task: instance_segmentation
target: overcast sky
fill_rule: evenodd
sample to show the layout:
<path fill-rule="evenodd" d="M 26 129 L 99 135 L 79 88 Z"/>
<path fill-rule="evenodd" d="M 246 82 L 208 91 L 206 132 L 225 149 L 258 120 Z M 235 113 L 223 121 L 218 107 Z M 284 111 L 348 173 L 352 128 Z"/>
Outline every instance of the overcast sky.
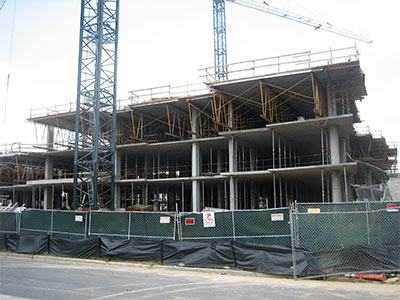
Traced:
<path fill-rule="evenodd" d="M 76 102 L 80 7 L 80 0 L 7 0 L 0 14 L 0 144 L 17 142 L 34 144 L 36 140 L 34 127 L 25 121 L 30 115 L 30 109 Z M 212 0 L 152 0 L 146 1 L 120 0 L 120 21 L 117 98 L 124 99 L 128 97 L 128 91 L 138 89 L 170 84 L 177 85 L 200 81 L 198 68 L 213 66 Z M 398 37 L 400 1 L 390 0 L 375 1 L 370 0 L 266 0 L 269 4 L 323 20 L 335 25 L 369 36 L 374 40 L 372 44 L 358 43 L 361 67 L 366 75 L 366 84 L 368 95 L 359 105 L 361 119 L 374 131 L 381 130 L 388 142 L 400 142 L 400 108 L 397 90 L 400 80 L 400 42 Z M 310 27 L 227 2 L 226 6 L 228 63 L 304 51 L 319 51 L 355 45 L 355 41 L 330 33 L 314 30 Z M 8 73 L 10 77 L 7 106 L 5 102 Z M 13 22 L 14 4 L 16 8 L 14 27 Z M 11 44 L 12 27 L 14 32 Z"/>

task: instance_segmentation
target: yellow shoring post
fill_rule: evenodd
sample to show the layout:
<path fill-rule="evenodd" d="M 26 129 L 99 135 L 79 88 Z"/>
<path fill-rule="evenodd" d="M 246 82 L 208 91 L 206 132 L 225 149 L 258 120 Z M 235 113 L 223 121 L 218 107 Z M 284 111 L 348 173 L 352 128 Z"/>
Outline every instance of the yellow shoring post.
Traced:
<path fill-rule="evenodd" d="M 191 103 L 188 102 L 188 106 L 189 120 L 189 125 L 188 123 L 190 130 L 190 132 L 194 133 L 195 132 L 192 127 L 193 122 L 192 124 L 191 106 Z"/>
<path fill-rule="evenodd" d="M 321 105 L 319 97 L 319 86 L 317 81 L 314 77 L 314 73 L 311 73 L 312 84 L 312 88 L 314 104 L 314 112 L 315 116 L 321 116 Z"/>
<path fill-rule="evenodd" d="M 139 138 L 139 134 L 140 128 L 142 124 L 141 118 L 139 118 L 136 131 L 136 139 L 139 139 L 138 136 Z"/>
<path fill-rule="evenodd" d="M 172 125 L 172 132 L 175 132 L 175 128 L 176 116 L 177 112 L 175 111 L 173 116 Z"/>
<path fill-rule="evenodd" d="M 211 119 L 213 118 L 208 114 L 205 111 L 204 113 L 205 108 L 204 108 L 201 110 L 192 104 L 191 103 L 191 107 L 192 105 L 199 113 L 197 117 L 195 118 L 200 118 L 201 114 L 202 114 L 208 118 Z M 218 124 L 224 127 L 228 128 L 230 127 L 226 125 L 219 122 L 218 123 Z M 206 107 L 208 106 L 207 104 Z"/>
<path fill-rule="evenodd" d="M 262 82 L 260 79 L 259 83 L 260 91 L 261 102 L 262 114 L 261 116 L 264 118 L 266 118 L 266 109 L 265 104 L 266 104 L 264 100 L 264 94 L 263 89 Z"/>
<path fill-rule="evenodd" d="M 28 159 L 27 158 L 24 164 L 24 168 L 22 174 L 22 181 L 24 179 L 26 172 Z"/>
<path fill-rule="evenodd" d="M 313 99 L 314 98 L 306 95 L 305 95 L 292 91 L 291 90 L 298 85 L 305 81 L 311 77 L 311 75 L 309 75 L 307 76 L 298 82 L 287 88 L 286 89 L 269 83 L 264 83 L 267 85 L 272 87 L 277 88 L 282 90 L 282 92 L 274 96 L 271 100 L 274 100 L 284 94 L 288 92 L 305 98 Z"/>
<path fill-rule="evenodd" d="M 16 165 L 17 178 L 17 182 L 20 182 L 19 166 L 18 158 L 16 155 L 15 159 Z"/>
<path fill-rule="evenodd" d="M 177 114 L 178 130 L 180 138 L 183 139 L 183 135 L 182 131 L 180 118 L 180 114 Z"/>
<path fill-rule="evenodd" d="M 166 104 L 167 116 L 169 131 L 170 134 L 172 134 L 171 128 L 171 124 L 170 117 L 169 108 L 168 104 Z"/>
<path fill-rule="evenodd" d="M 212 115 L 213 119 L 218 121 L 217 119 L 216 104 L 215 89 L 212 89 L 213 96 L 211 101 L 212 101 L 211 105 L 212 109 Z M 214 122 L 214 128 L 217 132 L 218 130 L 218 126 L 216 122 Z"/>
<path fill-rule="evenodd" d="M 132 135 L 135 140 L 136 138 L 136 128 L 134 118 L 134 111 L 131 107 L 131 119 L 132 131 Z"/>

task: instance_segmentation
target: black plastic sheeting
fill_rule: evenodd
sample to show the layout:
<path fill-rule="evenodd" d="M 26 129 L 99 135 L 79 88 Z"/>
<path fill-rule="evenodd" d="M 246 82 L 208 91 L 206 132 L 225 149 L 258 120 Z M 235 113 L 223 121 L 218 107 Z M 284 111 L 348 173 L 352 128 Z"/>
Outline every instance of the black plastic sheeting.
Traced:
<path fill-rule="evenodd" d="M 114 257 L 123 259 L 128 260 L 151 261 L 160 262 L 162 261 L 162 241 L 132 240 L 112 240 L 105 238 L 101 238 L 101 255 L 103 256 Z"/>
<path fill-rule="evenodd" d="M 73 257 L 84 258 L 95 258 L 100 256 L 100 248 L 101 238 L 94 238 L 83 240 L 72 240 L 51 236 L 49 238 L 50 249 L 50 253 L 59 256 Z"/>
<path fill-rule="evenodd" d="M 163 263 L 170 265 L 181 265 L 193 267 L 219 268 L 226 267 L 235 267 L 235 262 L 231 242 L 223 242 L 219 243 L 215 242 L 208 243 L 194 242 L 184 242 L 164 241 L 163 246 Z"/>
<path fill-rule="evenodd" d="M 378 271 L 383 270 L 391 270 L 395 271 L 400 270 L 400 245 L 392 245 L 388 246 L 353 246 L 334 251 L 314 252 L 305 252 L 305 256 L 307 264 L 303 274 L 309 276 L 328 274 L 347 273 L 353 273 L 374 270 Z"/>
<path fill-rule="evenodd" d="M 142 240 L 112 240 L 101 237 L 82 240 L 71 240 L 49 235 L 27 235 L 5 234 L 5 240 L 6 250 L 21 253 L 47 253 L 62 256 L 85 258 L 107 257 L 141 261 L 151 261 L 160 262 L 164 264 L 194 267 L 215 268 L 233 268 L 270 274 L 293 276 L 293 256 L 291 248 L 278 246 L 267 246 L 237 242 L 236 241 L 203 243 L 199 242 L 154 241 Z M 363 272 L 372 270 L 391 271 L 400 270 L 400 244 L 390 246 L 354 246 L 335 251 L 315 252 L 310 252 L 298 249 L 295 251 L 296 265 L 296 275 L 301 276 L 317 276 L 327 274 Z"/>
<path fill-rule="evenodd" d="M 293 275 L 293 261 L 292 248 L 277 246 L 267 246 L 252 244 L 234 242 L 232 243 L 236 262 L 238 268 L 244 270 L 279 275 Z M 305 257 L 303 252 L 296 250 L 296 274 L 299 276 L 304 275 L 304 271 L 307 265 Z"/>

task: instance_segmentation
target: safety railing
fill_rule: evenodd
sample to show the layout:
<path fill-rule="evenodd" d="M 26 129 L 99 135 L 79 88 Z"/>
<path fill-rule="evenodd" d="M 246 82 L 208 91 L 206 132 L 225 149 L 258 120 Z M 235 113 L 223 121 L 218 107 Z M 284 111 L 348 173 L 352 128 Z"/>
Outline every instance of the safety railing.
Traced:
<path fill-rule="evenodd" d="M 245 61 L 228 64 L 226 66 L 227 72 L 226 77 L 230 80 L 266 75 L 279 74 L 296 71 L 305 70 L 317 67 L 359 60 L 359 54 L 356 45 L 352 47 L 334 49 L 330 49 L 326 51 L 314 52 L 309 51 L 271 57 Z M 216 82 L 217 78 L 215 72 L 215 67 L 206 67 L 198 70 L 203 73 L 200 77 L 204 78 L 205 82 Z"/>

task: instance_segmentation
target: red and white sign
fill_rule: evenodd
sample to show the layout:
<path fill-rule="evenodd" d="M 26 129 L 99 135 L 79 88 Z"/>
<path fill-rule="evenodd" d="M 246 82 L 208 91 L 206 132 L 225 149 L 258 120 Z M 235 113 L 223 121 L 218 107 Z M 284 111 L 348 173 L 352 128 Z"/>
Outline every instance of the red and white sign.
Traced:
<path fill-rule="evenodd" d="M 386 211 L 389 212 L 399 212 L 399 205 L 397 204 L 387 204 L 387 206 Z"/>
<path fill-rule="evenodd" d="M 279 213 L 275 214 L 271 214 L 271 221 L 284 221 L 284 214 L 282 213 Z"/>
<path fill-rule="evenodd" d="M 163 216 L 165 217 L 160 217 L 160 224 L 169 224 L 170 222 L 170 217 L 168 216 Z"/>
<path fill-rule="evenodd" d="M 207 212 L 203 212 L 203 225 L 205 228 L 208 227 L 214 227 L 216 226 L 215 221 L 215 216 L 214 212 L 209 211 Z"/>
<path fill-rule="evenodd" d="M 195 225 L 195 219 L 193 218 L 185 218 L 185 225 Z"/>

